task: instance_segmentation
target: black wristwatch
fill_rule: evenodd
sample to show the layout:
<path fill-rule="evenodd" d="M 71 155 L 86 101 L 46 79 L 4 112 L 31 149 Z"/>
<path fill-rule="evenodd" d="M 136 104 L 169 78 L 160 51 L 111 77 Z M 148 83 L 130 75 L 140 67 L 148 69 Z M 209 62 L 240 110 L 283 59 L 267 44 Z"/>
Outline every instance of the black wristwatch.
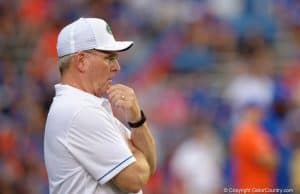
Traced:
<path fill-rule="evenodd" d="M 132 128 L 137 128 L 141 126 L 145 123 L 146 119 L 146 118 L 142 110 L 140 111 L 141 115 L 141 119 L 138 121 L 134 123 L 128 122 L 128 125 Z"/>

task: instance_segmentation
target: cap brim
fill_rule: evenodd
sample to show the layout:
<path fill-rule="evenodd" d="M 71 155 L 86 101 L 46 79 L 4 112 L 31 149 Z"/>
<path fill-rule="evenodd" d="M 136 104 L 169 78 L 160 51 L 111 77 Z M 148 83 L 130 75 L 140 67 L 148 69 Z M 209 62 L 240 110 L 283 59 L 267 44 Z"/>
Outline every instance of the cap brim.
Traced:
<path fill-rule="evenodd" d="M 115 42 L 114 43 L 114 44 L 102 46 L 102 47 L 95 48 L 95 49 L 103 51 L 109 51 L 120 52 L 125 51 L 131 48 L 133 45 L 134 44 L 133 41 L 117 41 Z"/>

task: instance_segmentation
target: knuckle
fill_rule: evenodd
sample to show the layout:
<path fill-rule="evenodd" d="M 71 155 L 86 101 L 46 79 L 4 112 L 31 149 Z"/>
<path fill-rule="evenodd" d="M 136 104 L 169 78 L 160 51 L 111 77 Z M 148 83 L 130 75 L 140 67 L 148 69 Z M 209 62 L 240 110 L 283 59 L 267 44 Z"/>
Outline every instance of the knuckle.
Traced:
<path fill-rule="evenodd" d="M 128 88 L 130 89 L 128 90 L 130 94 L 134 94 L 134 90 L 132 88 Z"/>

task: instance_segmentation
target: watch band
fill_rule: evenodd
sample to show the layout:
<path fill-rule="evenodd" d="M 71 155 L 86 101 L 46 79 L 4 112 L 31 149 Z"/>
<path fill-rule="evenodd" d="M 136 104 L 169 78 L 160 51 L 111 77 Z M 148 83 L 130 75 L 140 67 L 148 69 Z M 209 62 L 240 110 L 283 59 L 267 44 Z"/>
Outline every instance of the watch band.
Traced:
<path fill-rule="evenodd" d="M 141 119 L 138 121 L 134 123 L 130 122 L 128 122 L 128 125 L 132 128 L 137 128 L 141 126 L 145 123 L 146 119 L 146 118 L 142 110 L 140 111 L 141 115 Z"/>

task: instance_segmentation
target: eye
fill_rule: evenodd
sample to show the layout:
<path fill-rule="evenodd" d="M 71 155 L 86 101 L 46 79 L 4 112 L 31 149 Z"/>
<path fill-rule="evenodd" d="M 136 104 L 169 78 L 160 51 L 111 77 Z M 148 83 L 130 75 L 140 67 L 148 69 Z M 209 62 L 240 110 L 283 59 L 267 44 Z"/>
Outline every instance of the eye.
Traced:
<path fill-rule="evenodd" d="M 118 60 L 118 56 L 116 55 L 112 55 L 105 58 L 109 63 L 111 63 Z"/>

